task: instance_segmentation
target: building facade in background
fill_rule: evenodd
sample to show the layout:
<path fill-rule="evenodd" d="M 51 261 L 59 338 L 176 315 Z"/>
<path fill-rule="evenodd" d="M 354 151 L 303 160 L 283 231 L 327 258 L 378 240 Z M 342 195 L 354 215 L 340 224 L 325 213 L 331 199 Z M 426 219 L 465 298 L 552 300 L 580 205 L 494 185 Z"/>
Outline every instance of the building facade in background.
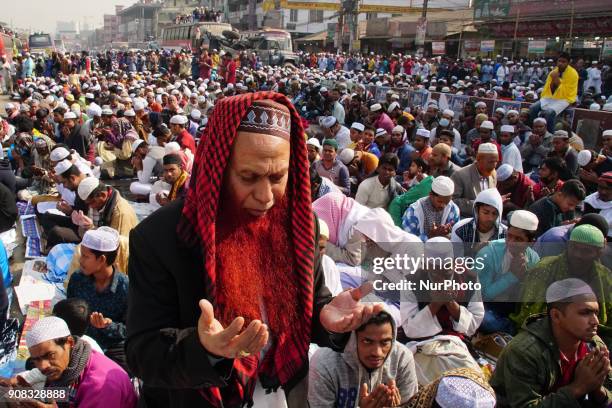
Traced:
<path fill-rule="evenodd" d="M 561 50 L 569 51 L 575 55 L 597 59 L 603 46 L 604 38 L 612 36 L 612 2 L 603 0 L 474 0 L 474 18 L 476 27 L 483 37 L 496 40 L 496 53 L 535 56 L 534 50 L 540 51 L 544 48 L 542 55 L 554 55 Z M 538 42 L 538 47 L 533 46 L 534 42 Z M 541 47 L 543 41 L 546 47 Z"/>

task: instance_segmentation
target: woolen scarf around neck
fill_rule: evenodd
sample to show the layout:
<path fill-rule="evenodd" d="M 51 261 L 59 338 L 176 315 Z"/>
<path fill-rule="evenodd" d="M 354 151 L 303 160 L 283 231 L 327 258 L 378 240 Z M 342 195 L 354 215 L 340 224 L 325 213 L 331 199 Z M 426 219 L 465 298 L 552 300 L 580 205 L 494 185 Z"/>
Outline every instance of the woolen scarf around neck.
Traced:
<path fill-rule="evenodd" d="M 74 336 L 75 342 L 70 353 L 70 360 L 67 368 L 63 371 L 62 375 L 58 380 L 46 383 L 48 387 L 68 387 L 77 381 L 87 364 L 91 353 L 91 345 L 80 338 Z"/>

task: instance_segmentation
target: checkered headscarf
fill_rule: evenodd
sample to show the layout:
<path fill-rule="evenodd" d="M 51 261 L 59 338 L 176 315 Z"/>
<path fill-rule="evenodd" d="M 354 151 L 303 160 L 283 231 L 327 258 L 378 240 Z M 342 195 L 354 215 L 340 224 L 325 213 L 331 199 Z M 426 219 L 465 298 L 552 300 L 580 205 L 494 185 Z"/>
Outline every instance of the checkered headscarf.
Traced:
<path fill-rule="evenodd" d="M 177 228 L 178 235 L 184 243 L 192 247 L 199 245 L 202 249 L 204 261 L 204 274 L 208 299 L 215 305 L 217 279 L 215 237 L 217 213 L 224 173 L 229 162 L 232 146 L 242 119 L 255 101 L 270 100 L 287 106 L 291 116 L 290 139 L 290 159 L 289 178 L 287 186 L 288 207 L 290 223 L 289 236 L 292 241 L 295 279 L 298 284 L 297 310 L 303 321 L 296 323 L 294 329 L 274 334 L 274 341 L 271 348 L 266 352 L 263 362 L 259 362 L 259 355 L 235 360 L 231 378 L 223 389 L 223 397 L 220 389 L 215 387 L 203 389 L 201 393 L 214 407 L 240 405 L 251 400 L 257 376 L 278 385 L 285 385 L 299 373 L 303 372 L 308 361 L 308 350 L 311 334 L 310 330 L 313 310 L 313 284 L 314 232 L 310 193 L 309 172 L 306 146 L 301 121 L 295 108 L 285 96 L 274 92 L 257 92 L 222 99 L 216 104 L 198 148 L 181 220 Z"/>

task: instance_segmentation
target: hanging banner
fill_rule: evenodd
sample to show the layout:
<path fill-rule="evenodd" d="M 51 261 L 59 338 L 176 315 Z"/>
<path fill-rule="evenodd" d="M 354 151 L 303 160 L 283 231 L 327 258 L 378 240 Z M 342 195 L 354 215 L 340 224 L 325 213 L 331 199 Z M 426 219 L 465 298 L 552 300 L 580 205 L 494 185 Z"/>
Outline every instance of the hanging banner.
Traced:
<path fill-rule="evenodd" d="M 465 40 L 464 43 L 464 50 L 467 52 L 476 52 L 480 51 L 481 45 L 480 41 L 476 40 Z"/>
<path fill-rule="evenodd" d="M 495 40 L 482 40 L 480 46 L 480 51 L 483 52 L 490 52 L 494 51 L 495 47 Z"/>
<path fill-rule="evenodd" d="M 612 56 L 612 40 L 606 40 L 604 41 L 603 50 L 603 57 Z"/>
<path fill-rule="evenodd" d="M 546 44 L 547 44 L 546 40 L 530 40 L 528 43 L 528 53 L 540 54 L 544 54 L 544 53 L 546 49 Z"/>
<path fill-rule="evenodd" d="M 432 42 L 432 54 L 435 55 L 441 55 L 445 54 L 445 42 L 441 41 L 436 41 Z"/>
<path fill-rule="evenodd" d="M 415 43 L 416 46 L 423 46 L 425 42 L 426 33 L 427 29 L 427 19 L 422 17 L 420 17 L 417 22 L 416 28 Z"/>

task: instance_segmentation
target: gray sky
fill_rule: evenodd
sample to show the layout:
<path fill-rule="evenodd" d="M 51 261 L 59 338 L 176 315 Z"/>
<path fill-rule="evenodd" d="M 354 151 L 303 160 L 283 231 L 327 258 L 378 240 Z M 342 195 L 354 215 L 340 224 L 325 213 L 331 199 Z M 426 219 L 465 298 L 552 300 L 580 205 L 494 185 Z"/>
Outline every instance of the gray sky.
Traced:
<path fill-rule="evenodd" d="M 55 32 L 56 26 L 56 21 L 74 21 L 80 23 L 84 20 L 95 27 L 103 26 L 103 14 L 114 14 L 114 5 L 121 5 L 129 6 L 137 0 L 0 0 L 0 7 L 3 11 L 0 19 L 10 24 L 11 22 L 18 28 L 30 28 L 34 31 Z"/>

